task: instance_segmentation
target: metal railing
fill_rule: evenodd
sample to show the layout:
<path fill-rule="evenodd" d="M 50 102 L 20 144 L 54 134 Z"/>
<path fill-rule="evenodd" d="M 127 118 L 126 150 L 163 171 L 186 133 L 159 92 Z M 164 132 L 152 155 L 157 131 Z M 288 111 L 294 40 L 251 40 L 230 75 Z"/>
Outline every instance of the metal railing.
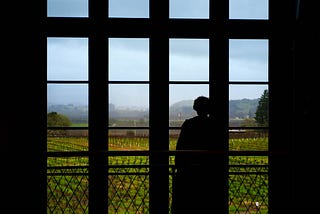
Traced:
<path fill-rule="evenodd" d="M 108 174 L 108 209 L 110 213 L 149 213 L 149 173 L 150 166 L 148 156 L 149 153 L 145 151 L 121 152 L 110 153 L 109 157 Z M 48 153 L 47 182 L 47 213 L 88 213 L 89 195 L 88 191 L 89 187 L 88 157 L 86 152 L 79 156 L 70 154 L 69 155 L 56 153 Z M 229 164 L 229 184 L 228 188 L 229 192 L 229 213 L 268 213 L 268 166 L 267 162 L 261 161 L 257 157 L 267 158 L 266 152 L 255 153 L 249 152 L 237 152 L 229 154 L 229 158 L 234 157 L 238 158 L 239 164 Z M 174 156 L 169 156 L 169 196 L 168 194 L 169 205 L 171 205 L 172 193 L 172 176 L 174 172 Z M 245 161 L 251 160 L 258 159 L 255 163 L 251 164 Z"/>

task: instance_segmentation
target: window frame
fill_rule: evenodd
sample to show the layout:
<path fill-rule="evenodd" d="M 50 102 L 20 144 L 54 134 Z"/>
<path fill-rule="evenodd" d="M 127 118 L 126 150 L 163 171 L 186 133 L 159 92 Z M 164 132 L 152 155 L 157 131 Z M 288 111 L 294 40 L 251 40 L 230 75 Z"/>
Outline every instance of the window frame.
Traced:
<path fill-rule="evenodd" d="M 168 171 L 155 166 L 160 165 L 168 166 L 167 154 L 161 152 L 169 150 L 169 136 L 168 117 L 162 115 L 168 115 L 169 85 L 173 83 L 169 81 L 169 38 L 204 38 L 209 39 L 209 95 L 215 98 L 215 111 L 219 113 L 216 120 L 221 130 L 216 138 L 226 142 L 225 152 L 228 152 L 228 94 L 229 81 L 228 54 L 228 39 L 269 39 L 269 86 L 270 98 L 269 149 L 266 154 L 270 158 L 269 211 L 279 211 L 279 202 L 283 203 L 284 197 L 283 193 L 289 196 L 290 189 L 287 183 L 290 171 L 288 153 L 290 149 L 291 135 L 290 116 L 291 108 L 291 89 L 283 90 L 282 86 L 284 82 L 293 83 L 290 53 L 292 34 L 292 16 L 287 8 L 288 4 L 292 5 L 291 1 L 278 2 L 274 0 L 269 0 L 269 20 L 229 20 L 228 16 L 229 2 L 225 1 L 211 0 L 210 15 L 209 19 L 169 19 L 169 1 L 150 1 L 150 18 L 135 19 L 123 18 L 108 18 L 108 1 L 89 1 L 89 18 L 67 18 L 47 17 L 46 13 L 42 12 L 41 37 L 41 54 L 42 74 L 41 78 L 42 86 L 47 85 L 46 74 L 46 37 L 85 37 L 89 39 L 89 78 L 88 82 L 89 90 L 89 175 L 90 179 L 89 208 L 91 213 L 107 213 L 107 188 L 106 181 L 108 164 L 107 163 L 108 152 L 106 148 L 108 125 L 108 111 L 104 111 L 108 105 L 108 71 L 108 43 L 108 38 L 113 37 L 141 38 L 150 38 L 150 54 L 149 95 L 150 117 L 149 131 L 150 149 L 150 213 L 168 213 L 168 198 L 169 192 Z M 280 116 L 286 121 L 285 125 L 278 124 Z M 46 129 L 42 129 L 42 137 L 46 140 Z M 43 87 L 43 98 L 46 97 L 46 87 Z M 43 3 L 41 10 L 46 12 L 47 8 Z M 288 56 L 284 60 L 280 60 L 281 56 Z M 285 103 L 279 109 L 278 103 Z M 168 72 L 155 72 L 161 69 Z M 283 73 L 276 72 L 281 68 Z M 47 111 L 43 109 L 43 116 Z M 44 153 L 47 148 L 42 148 Z M 282 186 L 282 191 L 277 189 Z M 289 111 L 283 114 L 287 108 Z M 161 62 L 157 59 L 162 58 Z M 105 98 L 102 102 L 101 97 Z"/>

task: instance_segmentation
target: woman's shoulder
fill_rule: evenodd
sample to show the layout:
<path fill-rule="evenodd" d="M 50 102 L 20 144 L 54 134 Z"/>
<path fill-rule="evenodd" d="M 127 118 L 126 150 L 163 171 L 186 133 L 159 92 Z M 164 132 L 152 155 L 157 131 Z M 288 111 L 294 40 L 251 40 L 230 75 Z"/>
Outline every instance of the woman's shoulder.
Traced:
<path fill-rule="evenodd" d="M 193 123 L 196 121 L 198 121 L 198 116 L 194 116 L 196 117 L 188 118 L 184 121 L 184 124 L 188 124 Z"/>

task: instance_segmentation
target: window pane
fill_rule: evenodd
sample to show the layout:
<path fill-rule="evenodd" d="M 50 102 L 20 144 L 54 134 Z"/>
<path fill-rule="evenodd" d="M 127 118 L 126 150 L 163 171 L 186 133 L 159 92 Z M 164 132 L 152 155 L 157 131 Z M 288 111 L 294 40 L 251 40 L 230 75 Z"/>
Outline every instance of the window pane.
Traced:
<path fill-rule="evenodd" d="M 169 9 L 170 7 L 169 13 L 169 17 L 172 18 L 189 18 L 204 19 L 208 19 L 209 17 L 209 0 L 170 0 L 169 3 Z"/>
<path fill-rule="evenodd" d="M 229 39 L 229 81 L 268 81 L 268 40 L 262 39 Z"/>
<path fill-rule="evenodd" d="M 256 119 L 255 119 L 259 103 L 259 100 L 263 97 L 265 90 L 269 90 L 267 85 L 229 85 L 229 127 L 251 126 L 249 127 L 256 126 L 266 126 L 269 124 L 260 125 L 262 124 L 257 123 Z M 268 104 L 269 100 L 267 98 L 267 104 L 265 111 L 265 115 L 268 119 Z"/>
<path fill-rule="evenodd" d="M 240 129 L 231 129 L 229 132 L 229 150 L 232 151 L 268 151 L 268 130 L 259 130 L 247 129 L 244 127 Z"/>
<path fill-rule="evenodd" d="M 109 17 L 126 18 L 149 18 L 149 0 L 109 0 Z"/>
<path fill-rule="evenodd" d="M 114 81 L 120 80 L 133 81 L 137 80 L 141 81 L 145 81 L 149 80 L 149 39 L 141 38 L 110 38 L 109 41 L 109 80 Z"/>
<path fill-rule="evenodd" d="M 73 130 L 69 129 L 65 130 L 59 130 L 55 129 L 53 130 L 48 129 L 47 132 L 47 151 L 50 152 L 56 152 L 83 151 L 88 151 L 88 130 L 84 129 L 78 130 Z"/>
<path fill-rule="evenodd" d="M 110 129 L 109 131 L 108 150 L 111 151 L 126 151 L 149 150 L 149 130 L 147 129 L 125 129 L 127 130 L 121 129 Z M 137 119 L 137 126 L 139 122 Z"/>
<path fill-rule="evenodd" d="M 169 66 L 170 77 L 169 77 L 171 81 L 188 81 L 186 80 L 195 81 L 209 81 L 209 39 L 170 39 L 169 59 L 169 63 L 170 67 Z"/>
<path fill-rule="evenodd" d="M 209 96 L 209 84 L 170 84 L 169 91 L 169 127 L 175 128 L 170 130 L 169 131 L 169 150 L 176 150 L 176 144 L 180 133 L 180 129 L 178 129 L 183 123 L 187 119 L 193 117 L 197 115 L 193 108 L 193 103 L 195 99 L 199 96 Z M 170 157 L 170 161 L 173 161 L 173 157 Z"/>
<path fill-rule="evenodd" d="M 169 106 L 169 124 L 170 126 L 179 127 L 181 126 L 184 120 L 191 117 L 196 116 L 196 112 L 194 111 L 192 107 L 193 105 L 193 101 L 199 96 L 209 96 L 209 88 L 208 84 L 171 84 L 169 90 Z"/>
<path fill-rule="evenodd" d="M 88 0 L 47 0 L 47 11 L 48 17 L 88 17 Z"/>
<path fill-rule="evenodd" d="M 149 180 L 150 174 L 150 168 L 149 157 L 148 155 L 142 156 L 124 156 L 117 154 L 112 156 L 108 155 L 108 213 L 149 213 L 150 208 L 150 201 L 149 192 L 150 184 Z"/>
<path fill-rule="evenodd" d="M 47 84 L 47 113 L 53 112 L 57 112 L 59 114 L 65 115 L 71 122 L 70 126 L 85 127 L 88 126 L 88 88 L 87 84 Z M 64 126 L 68 126 L 70 125 L 62 125 Z"/>
<path fill-rule="evenodd" d="M 268 129 L 255 128 L 260 126 L 255 118 L 259 102 L 267 90 L 268 92 L 268 85 L 229 85 L 229 150 L 238 152 L 245 151 L 268 151 L 269 144 L 268 133 Z M 239 186 L 237 182 L 240 179 L 244 180 L 244 176 L 251 181 L 250 188 L 246 188 L 245 186 L 241 186 L 245 191 L 243 192 L 253 192 L 254 197 L 256 197 L 256 205 L 264 212 L 268 212 L 268 200 L 264 200 L 268 198 L 268 163 L 269 161 L 267 156 L 243 156 L 231 155 L 229 158 L 229 194 L 234 196 L 230 200 L 229 211 L 233 210 L 245 196 L 244 194 L 235 194 L 239 191 Z M 266 114 L 268 117 L 268 108 L 266 109 Z M 254 193 L 258 191 L 258 195 Z M 249 172 L 253 174 L 246 174 Z"/>
<path fill-rule="evenodd" d="M 55 213 L 59 210 L 65 212 L 66 210 L 74 212 L 79 212 L 78 209 L 82 213 L 88 213 L 89 201 L 89 170 L 88 172 L 89 164 L 89 157 L 81 156 L 64 156 L 59 155 L 55 156 L 47 156 L 47 166 L 46 168 L 47 172 L 46 176 L 47 182 L 47 213 Z M 76 195 L 81 195 L 81 200 L 74 200 Z M 78 143 L 84 143 L 80 139 Z M 48 146 L 50 146 L 51 142 L 48 142 Z M 60 142 L 59 141 L 60 145 L 64 142 Z M 62 141 L 67 140 L 63 139 Z"/>
<path fill-rule="evenodd" d="M 149 126 L 149 86 L 141 84 L 109 84 L 109 126 L 135 127 L 136 126 Z"/>
<path fill-rule="evenodd" d="M 88 38 L 47 38 L 47 80 L 88 80 Z"/>
<path fill-rule="evenodd" d="M 175 129 L 169 130 L 169 149 L 170 151 L 174 151 L 176 150 L 176 146 L 178 138 L 180 134 L 180 129 L 176 128 L 178 129 Z M 181 127 L 181 121 L 179 125 L 175 124 L 169 124 L 172 126 L 176 126 Z M 172 162 L 173 160 L 172 165 L 174 162 L 174 157 L 176 156 L 171 156 L 170 159 Z"/>
<path fill-rule="evenodd" d="M 229 168 L 228 180 L 229 186 L 228 184 L 229 204 L 229 213 L 268 213 L 269 191 L 269 156 L 229 156 L 229 161 L 228 170 Z M 245 210 L 242 212 L 235 212 L 235 210 Z M 244 205 L 250 202 L 250 206 Z M 259 210 L 258 212 L 255 210 Z"/>
<path fill-rule="evenodd" d="M 229 18 L 232 19 L 268 19 L 268 7 L 269 1 L 267 0 L 229 0 Z"/>

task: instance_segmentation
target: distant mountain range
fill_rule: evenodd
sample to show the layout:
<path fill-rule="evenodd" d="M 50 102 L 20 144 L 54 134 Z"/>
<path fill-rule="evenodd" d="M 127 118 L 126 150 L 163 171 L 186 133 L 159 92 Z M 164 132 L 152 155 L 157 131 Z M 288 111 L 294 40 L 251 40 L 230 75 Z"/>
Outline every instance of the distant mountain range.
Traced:
<path fill-rule="evenodd" d="M 229 100 L 229 119 L 236 119 L 253 118 L 255 115 L 256 109 L 258 105 L 259 99 L 243 99 L 239 100 Z M 47 112 L 56 112 L 65 115 L 70 118 L 74 122 L 87 122 L 88 118 L 88 106 L 83 106 L 68 104 L 70 105 L 58 105 L 50 104 L 47 108 Z M 189 118 L 196 115 L 195 111 L 192 108 L 193 100 L 185 100 L 175 103 L 169 107 L 169 115 L 171 120 L 180 119 L 184 119 Z M 148 118 L 149 112 L 145 109 L 140 110 L 135 108 L 118 108 L 113 104 L 109 104 L 109 118 L 128 118 L 133 119 Z"/>

